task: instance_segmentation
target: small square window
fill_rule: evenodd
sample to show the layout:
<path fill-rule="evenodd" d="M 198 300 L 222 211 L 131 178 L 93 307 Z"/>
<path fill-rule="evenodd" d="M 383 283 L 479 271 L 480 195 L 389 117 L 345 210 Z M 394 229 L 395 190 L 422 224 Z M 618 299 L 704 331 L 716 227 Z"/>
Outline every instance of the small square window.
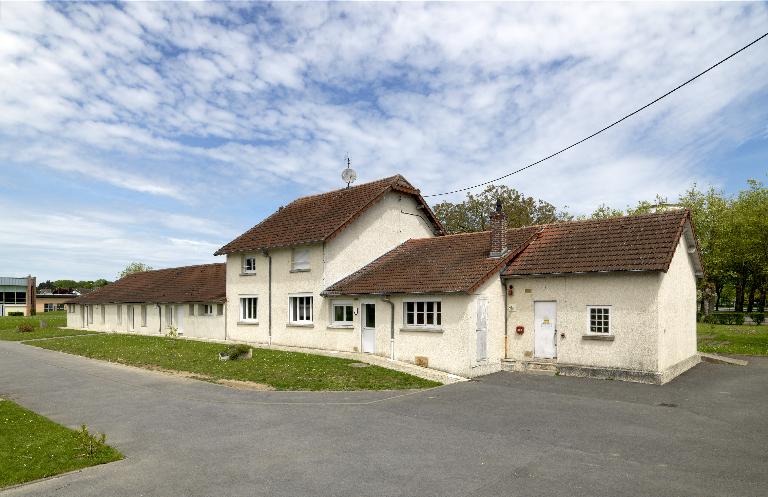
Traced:
<path fill-rule="evenodd" d="M 309 256 L 310 252 L 308 248 L 294 248 L 292 252 L 292 267 L 291 265 L 293 271 L 306 271 L 310 270 L 310 261 Z"/>
<path fill-rule="evenodd" d="M 353 325 L 354 317 L 354 308 L 352 302 L 346 301 L 334 301 L 332 304 L 332 321 L 334 325 L 349 326 Z"/>
<path fill-rule="evenodd" d="M 610 307 L 600 306 L 602 307 L 594 306 L 588 306 L 589 318 L 589 333 L 604 334 L 610 334 L 610 324 L 611 320 L 610 315 Z"/>
<path fill-rule="evenodd" d="M 252 274 L 256 272 L 256 257 L 252 256 L 245 256 L 243 262 L 243 273 Z"/>

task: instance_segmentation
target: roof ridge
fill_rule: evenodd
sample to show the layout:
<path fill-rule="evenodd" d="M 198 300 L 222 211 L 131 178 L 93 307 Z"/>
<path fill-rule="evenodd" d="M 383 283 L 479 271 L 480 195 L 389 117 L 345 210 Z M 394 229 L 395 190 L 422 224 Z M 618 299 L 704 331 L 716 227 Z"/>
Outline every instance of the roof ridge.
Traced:
<path fill-rule="evenodd" d="M 343 191 L 350 190 L 370 185 L 379 182 L 383 183 L 388 181 L 390 185 L 394 183 L 397 178 L 406 180 L 402 175 L 398 174 L 392 176 L 370 181 L 356 185 L 347 187 L 344 187 L 332 190 L 306 195 L 298 197 L 291 201 L 288 205 L 299 201 Z"/>
<path fill-rule="evenodd" d="M 543 227 L 579 224 L 598 223 L 612 221 L 622 219 L 635 219 L 640 218 L 661 216 L 673 214 L 677 214 L 690 210 L 687 208 L 680 208 L 662 212 L 649 213 L 615 216 L 605 218 L 593 219 L 581 219 L 531 225 L 523 226 L 526 227 Z"/>
<path fill-rule="evenodd" d="M 223 262 L 214 262 L 216 263 L 197 264 L 182 266 L 166 268 L 150 269 L 151 270 L 133 272 L 125 276 L 131 276 L 137 274 L 157 272 L 162 271 L 166 271 L 192 268 L 222 265 L 227 265 Z"/>

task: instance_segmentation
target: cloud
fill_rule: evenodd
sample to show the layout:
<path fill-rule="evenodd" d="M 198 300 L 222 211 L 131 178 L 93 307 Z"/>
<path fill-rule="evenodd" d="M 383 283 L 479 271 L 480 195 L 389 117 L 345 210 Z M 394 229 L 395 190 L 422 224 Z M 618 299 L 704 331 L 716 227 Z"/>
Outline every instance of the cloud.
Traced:
<path fill-rule="evenodd" d="M 3 3 L 0 27 L 0 81 L 13 82 L 0 90 L 0 169 L 33 170 L 57 179 L 55 195 L 85 212 L 87 202 L 99 202 L 100 210 L 121 213 L 128 202 L 141 212 L 164 212 L 131 225 L 148 229 L 149 219 L 163 227 L 164 246 L 233 234 L 254 224 L 277 205 L 299 195 L 337 187 L 345 153 L 349 153 L 362 181 L 401 172 L 428 194 L 451 190 L 503 175 L 575 141 L 666 91 L 757 36 L 768 22 L 768 6 L 759 3 L 543 4 L 493 3 L 286 3 L 268 4 L 131 2 L 124 4 L 80 3 Z M 503 181 L 507 184 L 577 213 L 589 212 L 600 203 L 622 206 L 659 194 L 674 196 L 693 183 L 722 183 L 723 172 L 711 158 L 752 139 L 765 139 L 768 110 L 768 41 L 764 41 L 681 91 L 607 133 L 540 166 Z M 194 220 L 214 218 L 225 227 Z"/>

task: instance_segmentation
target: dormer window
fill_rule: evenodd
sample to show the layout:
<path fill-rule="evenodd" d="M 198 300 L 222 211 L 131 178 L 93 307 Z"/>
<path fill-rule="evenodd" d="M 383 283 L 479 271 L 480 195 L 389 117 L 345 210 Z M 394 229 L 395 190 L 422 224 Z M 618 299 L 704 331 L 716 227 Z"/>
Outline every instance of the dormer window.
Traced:
<path fill-rule="evenodd" d="M 309 248 L 294 248 L 292 252 L 292 262 L 291 271 L 310 271 Z"/>
<path fill-rule="evenodd" d="M 245 274 L 256 274 L 256 257 L 252 255 L 245 255 L 243 258 L 243 263 L 242 272 Z"/>

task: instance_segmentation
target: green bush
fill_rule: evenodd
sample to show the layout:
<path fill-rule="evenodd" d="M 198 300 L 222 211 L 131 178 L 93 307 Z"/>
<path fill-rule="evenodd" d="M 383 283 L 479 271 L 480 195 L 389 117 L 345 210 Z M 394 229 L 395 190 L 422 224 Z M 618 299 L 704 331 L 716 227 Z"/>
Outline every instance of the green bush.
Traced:
<path fill-rule="evenodd" d="M 9 312 L 8 311 L 7 316 L 22 316 L 25 314 L 22 312 L 18 311 L 12 311 L 14 312 Z"/>
<path fill-rule="evenodd" d="M 80 448 L 84 450 L 83 456 L 93 457 L 105 446 L 106 436 L 104 433 L 98 434 L 91 434 L 85 424 L 83 424 L 80 431 L 76 432 L 80 443 Z"/>
<path fill-rule="evenodd" d="M 765 319 L 765 317 L 764 313 L 751 313 L 749 315 L 755 325 L 759 325 L 763 323 Z"/>
<path fill-rule="evenodd" d="M 229 357 L 229 360 L 235 360 L 243 358 L 249 354 L 251 347 L 247 345 L 243 344 L 237 344 L 231 347 L 226 351 L 226 355 Z"/>
<path fill-rule="evenodd" d="M 22 323 L 18 325 L 17 330 L 18 332 L 23 333 L 29 333 L 34 331 L 34 327 L 32 324 L 26 323 Z"/>
<path fill-rule="evenodd" d="M 745 317 L 743 313 L 733 312 L 724 312 L 720 313 L 714 313 L 706 316 L 704 322 L 707 323 L 719 324 L 728 325 L 743 325 L 744 323 Z"/>

